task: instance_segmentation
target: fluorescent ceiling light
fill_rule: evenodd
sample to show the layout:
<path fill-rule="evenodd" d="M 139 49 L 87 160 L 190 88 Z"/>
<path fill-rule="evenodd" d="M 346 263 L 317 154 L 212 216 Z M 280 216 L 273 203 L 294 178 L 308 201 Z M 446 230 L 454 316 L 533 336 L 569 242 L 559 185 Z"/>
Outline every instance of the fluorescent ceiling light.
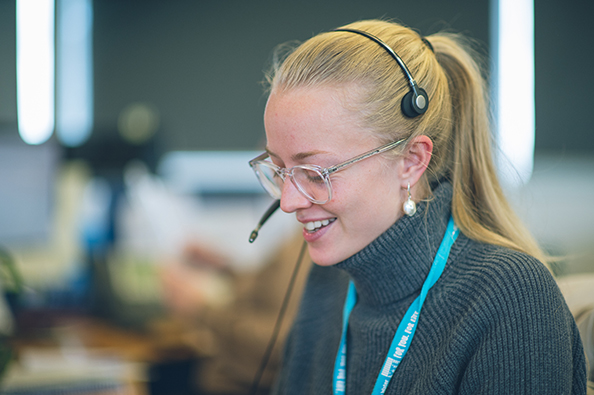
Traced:
<path fill-rule="evenodd" d="M 17 112 L 19 133 L 24 141 L 29 144 L 40 144 L 46 141 L 51 137 L 54 127 L 54 23 L 55 17 L 53 0 L 17 0 L 16 6 L 17 32 Z"/>
<path fill-rule="evenodd" d="M 526 183 L 530 178 L 533 170 L 535 135 L 534 67 L 534 9 L 533 0 L 493 0 L 497 6 L 492 8 L 497 19 L 493 49 L 495 53 L 496 109 L 497 140 L 500 151 L 498 156 L 498 165 L 503 184 L 509 187 L 515 187 Z"/>

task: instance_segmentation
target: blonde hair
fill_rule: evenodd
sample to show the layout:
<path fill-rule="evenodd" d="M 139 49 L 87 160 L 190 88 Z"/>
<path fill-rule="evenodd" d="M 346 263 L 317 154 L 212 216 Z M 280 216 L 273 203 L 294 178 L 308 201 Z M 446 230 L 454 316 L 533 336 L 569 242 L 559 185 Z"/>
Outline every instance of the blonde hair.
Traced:
<path fill-rule="evenodd" d="M 353 23 L 342 27 L 361 30 L 378 37 L 392 48 L 405 62 L 419 86 L 425 89 L 430 100 L 426 114 L 413 118 L 404 117 L 400 108 L 402 98 L 411 88 L 398 64 L 378 45 L 367 38 L 347 32 L 330 32 L 322 33 L 306 41 L 273 66 L 272 72 L 267 76 L 271 91 L 286 91 L 302 87 L 355 85 L 362 88 L 363 94 L 357 97 L 356 110 L 360 115 L 362 124 L 372 130 L 382 140 L 388 141 L 425 135 L 433 141 L 433 153 L 425 175 L 425 181 L 431 184 L 447 178 L 453 185 L 452 213 L 455 221 L 464 234 L 475 240 L 506 247 L 530 254 L 545 263 L 548 259 L 508 204 L 497 177 L 492 157 L 491 130 L 487 90 L 476 52 L 469 41 L 461 35 L 442 32 L 424 38 L 429 44 L 415 31 L 396 23 L 377 20 L 367 20 Z"/>

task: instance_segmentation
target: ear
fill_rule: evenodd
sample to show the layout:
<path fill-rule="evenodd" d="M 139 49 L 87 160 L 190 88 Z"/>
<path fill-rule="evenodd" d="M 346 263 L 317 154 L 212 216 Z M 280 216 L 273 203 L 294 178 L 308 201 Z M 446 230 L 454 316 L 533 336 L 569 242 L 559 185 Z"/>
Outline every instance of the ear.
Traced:
<path fill-rule="evenodd" d="M 406 188 L 409 182 L 411 186 L 415 185 L 424 173 L 431 159 L 433 144 L 430 138 L 424 135 L 420 135 L 412 139 L 408 144 L 405 150 L 400 173 L 400 177 L 403 183 L 402 187 Z"/>

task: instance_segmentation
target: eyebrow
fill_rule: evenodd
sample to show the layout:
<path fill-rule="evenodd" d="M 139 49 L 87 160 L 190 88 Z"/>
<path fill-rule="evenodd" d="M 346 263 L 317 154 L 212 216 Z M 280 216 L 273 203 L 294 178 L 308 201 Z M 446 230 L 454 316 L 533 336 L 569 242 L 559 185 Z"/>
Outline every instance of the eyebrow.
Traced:
<path fill-rule="evenodd" d="M 297 153 L 291 156 L 291 160 L 294 161 L 300 161 L 309 157 L 321 154 L 324 154 L 328 152 L 323 151 L 319 151 L 315 150 L 317 151 L 310 151 Z M 268 156 L 274 157 L 278 159 L 280 159 L 280 157 L 276 154 L 267 148 L 266 147 L 266 152 L 270 155 Z"/>

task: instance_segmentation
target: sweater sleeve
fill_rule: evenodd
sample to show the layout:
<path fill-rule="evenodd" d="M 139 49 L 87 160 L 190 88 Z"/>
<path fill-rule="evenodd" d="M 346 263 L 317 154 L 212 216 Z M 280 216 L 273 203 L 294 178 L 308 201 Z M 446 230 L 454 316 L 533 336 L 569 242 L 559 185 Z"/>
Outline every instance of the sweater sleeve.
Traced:
<path fill-rule="evenodd" d="M 552 276 L 542 264 L 533 258 L 515 252 L 501 251 L 488 259 L 493 264 L 486 265 L 480 276 L 480 280 L 475 282 L 477 299 L 475 309 L 481 313 L 474 316 L 473 320 L 478 334 L 475 351 L 469 360 L 460 384 L 460 394 L 498 394 L 502 393 L 527 394 L 586 394 L 585 356 L 576 324 Z"/>

